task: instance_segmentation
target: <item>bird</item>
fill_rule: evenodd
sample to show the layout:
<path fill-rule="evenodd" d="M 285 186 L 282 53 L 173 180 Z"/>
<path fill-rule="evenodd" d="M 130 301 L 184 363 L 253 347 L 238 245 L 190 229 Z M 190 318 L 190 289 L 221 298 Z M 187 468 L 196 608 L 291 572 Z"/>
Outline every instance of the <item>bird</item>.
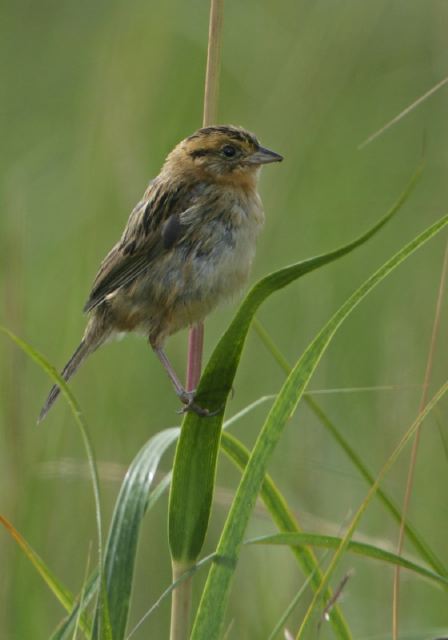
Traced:
<path fill-rule="evenodd" d="M 194 392 L 185 389 L 164 351 L 165 340 L 178 331 L 201 321 L 221 302 L 239 295 L 247 281 L 255 252 L 256 240 L 264 221 L 264 211 L 257 187 L 261 165 L 283 161 L 281 155 L 260 145 L 256 136 L 243 128 L 231 125 L 217 125 L 201 128 L 177 144 L 167 156 L 160 172 L 149 184 L 142 198 L 132 211 L 121 237 L 101 263 L 84 309 L 88 319 L 82 340 L 60 374 L 68 382 L 88 356 L 109 340 L 124 333 L 133 332 L 144 335 L 165 369 L 185 411 L 193 411 L 205 417 L 210 412 L 194 403 Z M 37 422 L 44 419 L 61 391 L 56 383 L 51 389 Z"/>

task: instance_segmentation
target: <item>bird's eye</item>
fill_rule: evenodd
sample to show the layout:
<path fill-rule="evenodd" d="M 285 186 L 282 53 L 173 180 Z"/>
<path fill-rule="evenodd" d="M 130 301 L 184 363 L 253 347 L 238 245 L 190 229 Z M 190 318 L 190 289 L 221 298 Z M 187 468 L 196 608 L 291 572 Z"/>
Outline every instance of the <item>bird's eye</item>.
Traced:
<path fill-rule="evenodd" d="M 222 153 L 228 158 L 234 157 L 235 156 L 237 151 L 235 147 L 231 145 L 225 145 L 222 149 Z"/>

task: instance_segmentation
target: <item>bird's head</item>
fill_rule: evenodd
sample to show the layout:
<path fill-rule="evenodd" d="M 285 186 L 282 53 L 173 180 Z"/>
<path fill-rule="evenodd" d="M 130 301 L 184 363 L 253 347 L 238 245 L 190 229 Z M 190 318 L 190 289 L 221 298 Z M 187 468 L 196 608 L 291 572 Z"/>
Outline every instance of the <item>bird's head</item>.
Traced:
<path fill-rule="evenodd" d="M 202 128 L 178 144 L 166 159 L 165 168 L 175 172 L 180 172 L 189 176 L 229 184 L 250 184 L 255 182 L 261 165 L 281 161 L 283 156 L 261 146 L 255 136 L 249 132 L 241 128 L 228 125 L 222 125 Z"/>

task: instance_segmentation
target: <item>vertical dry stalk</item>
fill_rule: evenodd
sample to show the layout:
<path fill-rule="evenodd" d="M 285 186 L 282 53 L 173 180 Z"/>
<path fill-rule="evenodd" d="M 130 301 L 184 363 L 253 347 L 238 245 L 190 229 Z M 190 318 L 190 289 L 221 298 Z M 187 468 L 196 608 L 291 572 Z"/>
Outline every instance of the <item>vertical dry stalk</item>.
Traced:
<path fill-rule="evenodd" d="M 205 84 L 203 119 L 203 126 L 205 127 L 216 123 L 218 107 L 219 81 L 219 76 L 221 57 L 222 32 L 224 0 L 211 0 L 208 41 L 207 62 Z M 202 322 L 195 325 L 190 329 L 189 338 L 188 357 L 186 383 L 186 389 L 190 391 L 196 389 L 201 373 L 204 336 L 204 326 Z"/>
<path fill-rule="evenodd" d="M 419 414 L 423 411 L 427 403 L 428 397 L 428 391 L 433 365 L 437 339 L 440 325 L 441 308 L 447 275 L 448 269 L 448 243 L 447 241 L 442 267 L 435 311 L 432 331 L 424 378 L 423 389 L 419 407 Z M 397 554 L 401 555 L 403 549 L 404 539 L 405 527 L 412 490 L 416 462 L 419 444 L 421 427 L 419 427 L 415 435 L 410 458 L 404 499 L 403 503 L 397 550 Z M 393 640 L 398 640 L 398 618 L 399 598 L 400 576 L 400 567 L 396 566 L 394 572 L 393 592 L 392 615 L 392 634 Z"/>
<path fill-rule="evenodd" d="M 211 0 L 211 5 L 209 29 L 207 60 L 204 101 L 203 124 L 204 127 L 216 123 L 218 107 L 219 79 L 221 58 L 223 15 L 224 0 Z"/>
<path fill-rule="evenodd" d="M 208 41 L 207 62 L 205 84 L 203 123 L 204 127 L 216 123 L 218 107 L 219 79 L 221 52 L 224 0 L 211 0 Z M 191 593 L 192 589 L 191 578 L 187 578 L 172 593 L 171 621 L 170 640 L 187 640 L 189 636 L 189 622 L 191 606 Z M 189 335 L 188 360 L 187 364 L 186 389 L 190 391 L 197 387 L 201 375 L 204 334 L 204 326 L 202 322 L 191 327 Z M 173 561 L 172 571 L 173 581 L 178 580 L 188 567 L 182 566 Z"/>
<path fill-rule="evenodd" d="M 189 636 L 189 624 L 191 604 L 192 588 L 192 577 L 190 576 L 182 581 L 172 592 L 171 620 L 170 635 L 170 640 L 188 640 Z M 185 566 L 173 561 L 172 570 L 172 581 L 174 582 L 182 577 L 183 573 L 191 567 Z"/>

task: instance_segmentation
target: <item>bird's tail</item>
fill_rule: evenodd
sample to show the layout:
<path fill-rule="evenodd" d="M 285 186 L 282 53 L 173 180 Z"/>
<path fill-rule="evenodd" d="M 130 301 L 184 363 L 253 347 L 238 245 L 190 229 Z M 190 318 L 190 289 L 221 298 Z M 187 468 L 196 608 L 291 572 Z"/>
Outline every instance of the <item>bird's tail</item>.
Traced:
<path fill-rule="evenodd" d="M 88 354 L 92 352 L 92 347 L 83 339 L 78 347 L 60 374 L 66 382 L 72 377 Z M 60 391 L 60 388 L 56 383 L 51 389 L 46 401 L 39 414 L 38 423 L 40 423 L 46 416 L 55 401 L 59 395 Z"/>

